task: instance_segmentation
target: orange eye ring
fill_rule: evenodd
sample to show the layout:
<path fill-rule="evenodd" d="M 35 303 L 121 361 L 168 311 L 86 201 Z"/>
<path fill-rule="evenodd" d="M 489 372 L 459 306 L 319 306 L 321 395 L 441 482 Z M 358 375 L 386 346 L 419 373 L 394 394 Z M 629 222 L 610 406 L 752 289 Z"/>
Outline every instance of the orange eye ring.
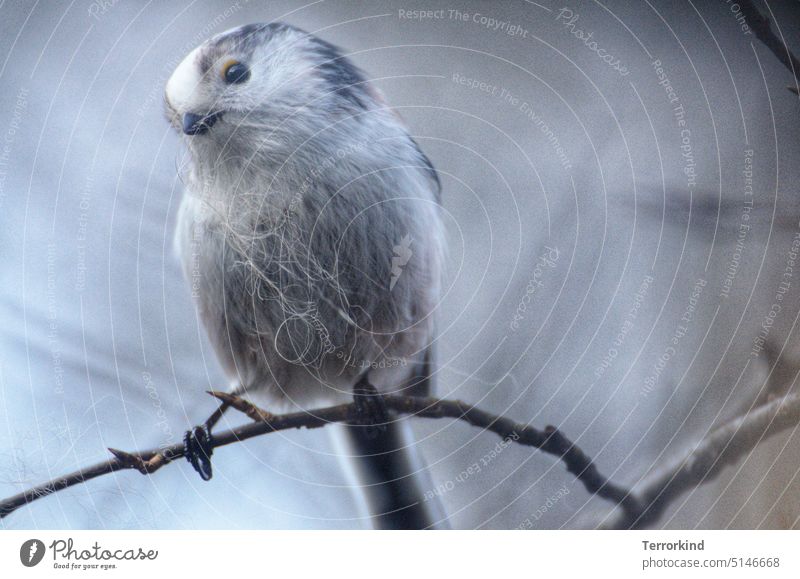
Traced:
<path fill-rule="evenodd" d="M 226 84 L 239 84 L 249 80 L 250 72 L 247 66 L 234 59 L 229 59 L 223 66 L 221 70 L 221 75 Z"/>
<path fill-rule="evenodd" d="M 230 68 L 235 65 L 240 63 L 237 60 L 233 59 L 228 59 L 224 64 L 221 69 L 221 76 L 224 81 L 225 79 L 227 74 Z"/>

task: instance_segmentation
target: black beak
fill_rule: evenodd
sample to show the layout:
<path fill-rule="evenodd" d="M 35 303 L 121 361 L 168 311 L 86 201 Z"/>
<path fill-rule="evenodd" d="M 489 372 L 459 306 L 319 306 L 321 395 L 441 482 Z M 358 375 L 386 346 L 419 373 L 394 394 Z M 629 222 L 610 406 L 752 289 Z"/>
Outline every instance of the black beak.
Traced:
<path fill-rule="evenodd" d="M 188 135 L 196 135 L 206 133 L 215 123 L 220 117 L 222 113 L 211 113 L 204 115 L 199 115 L 192 113 L 187 113 L 182 116 L 183 126 L 183 132 Z"/>

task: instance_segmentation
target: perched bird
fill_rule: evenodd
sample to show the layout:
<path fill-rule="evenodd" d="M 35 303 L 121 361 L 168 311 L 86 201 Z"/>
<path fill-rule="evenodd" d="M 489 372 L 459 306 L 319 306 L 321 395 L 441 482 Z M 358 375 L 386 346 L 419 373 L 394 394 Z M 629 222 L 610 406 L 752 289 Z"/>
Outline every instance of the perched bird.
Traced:
<path fill-rule="evenodd" d="M 406 422 L 385 413 L 380 396 L 388 393 L 427 395 L 433 370 L 434 316 L 440 297 L 445 239 L 441 213 L 439 180 L 433 166 L 379 92 L 337 48 L 315 36 L 283 23 L 245 25 L 214 36 L 192 51 L 178 66 L 166 84 L 165 104 L 168 120 L 182 136 L 189 154 L 181 175 L 186 187 L 179 211 L 175 241 L 187 276 L 191 280 L 199 314 L 223 368 L 237 392 L 277 410 L 310 409 L 321 404 L 356 399 L 365 417 L 344 428 L 376 527 L 433 528 L 445 518 L 422 495 L 425 470 L 418 459 Z M 187 456 L 205 479 L 211 477 L 209 431 L 225 408 L 186 435 Z"/>

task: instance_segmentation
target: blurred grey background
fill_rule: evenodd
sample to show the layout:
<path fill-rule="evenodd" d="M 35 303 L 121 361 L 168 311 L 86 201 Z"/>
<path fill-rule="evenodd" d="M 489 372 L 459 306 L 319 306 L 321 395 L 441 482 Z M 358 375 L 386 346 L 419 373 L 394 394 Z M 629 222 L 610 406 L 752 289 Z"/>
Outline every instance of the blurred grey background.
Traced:
<path fill-rule="evenodd" d="M 182 192 L 175 173 L 181 146 L 161 114 L 163 86 L 176 64 L 207 36 L 247 22 L 286 20 L 341 46 L 386 94 L 441 174 L 450 247 L 446 297 L 440 310 L 440 392 L 537 426 L 556 425 L 594 457 L 602 472 L 629 486 L 700 439 L 709 429 L 750 406 L 771 373 L 788 387 L 797 376 L 800 348 L 796 327 L 800 306 L 800 268 L 785 276 L 799 232 L 800 101 L 786 89 L 792 75 L 745 29 L 730 2 L 500 2 L 147 2 L 99 0 L 64 3 L 4 2 L 0 10 L 0 496 L 11 495 L 37 482 L 106 458 L 108 446 L 130 450 L 174 443 L 215 406 L 204 390 L 226 386 L 201 329 L 172 250 L 173 217 Z M 216 452 L 214 480 L 203 484 L 185 461 L 147 477 L 119 472 L 39 501 L 0 522 L 2 528 L 364 528 L 364 512 L 326 432 L 291 431 L 263 437 Z M 612 511 L 606 502 L 589 496 L 558 461 L 524 447 L 497 448 L 498 438 L 460 423 L 412 418 L 436 486 L 456 528 L 592 527 Z M 673 528 L 800 528 L 800 444 L 793 430 L 763 444 L 716 480 L 679 499 L 659 524 Z M 800 5 L 794 1 L 769 4 L 779 33 L 800 52 Z"/>

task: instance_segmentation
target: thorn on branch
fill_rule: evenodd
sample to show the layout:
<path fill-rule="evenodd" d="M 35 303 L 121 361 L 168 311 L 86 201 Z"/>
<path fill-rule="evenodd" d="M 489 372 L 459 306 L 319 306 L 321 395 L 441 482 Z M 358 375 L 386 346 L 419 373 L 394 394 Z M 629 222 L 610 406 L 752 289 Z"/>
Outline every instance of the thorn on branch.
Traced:
<path fill-rule="evenodd" d="M 144 461 L 141 457 L 134 455 L 118 449 L 111 448 L 107 448 L 121 464 L 125 468 L 130 468 L 135 469 L 144 474 L 147 472 Z"/>
<path fill-rule="evenodd" d="M 120 464 L 122 468 L 138 470 L 141 474 L 150 474 L 154 472 L 164 465 L 171 461 L 174 457 L 170 458 L 161 453 L 155 453 L 149 459 L 145 460 L 141 454 L 134 454 L 113 448 L 108 448 Z"/>
<path fill-rule="evenodd" d="M 223 402 L 228 403 L 231 407 L 244 414 L 254 422 L 263 422 L 268 424 L 274 419 L 275 415 L 262 409 L 248 401 L 238 396 L 226 392 L 216 391 L 207 391 L 207 393 Z"/>

